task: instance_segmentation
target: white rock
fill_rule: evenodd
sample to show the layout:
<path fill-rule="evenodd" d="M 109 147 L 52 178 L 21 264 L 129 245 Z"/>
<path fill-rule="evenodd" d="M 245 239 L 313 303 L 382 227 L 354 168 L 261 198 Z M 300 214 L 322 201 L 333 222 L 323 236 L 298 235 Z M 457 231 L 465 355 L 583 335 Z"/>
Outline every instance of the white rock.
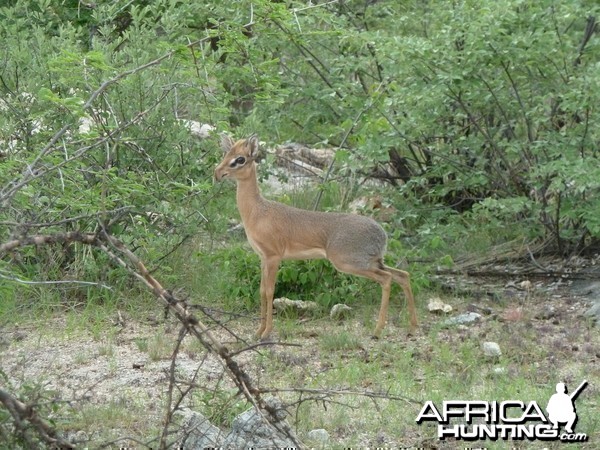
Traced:
<path fill-rule="evenodd" d="M 497 343 L 488 341 L 489 342 L 483 342 L 482 345 L 482 349 L 485 356 L 491 358 L 496 358 L 502 355 L 501 349 Z"/>
<path fill-rule="evenodd" d="M 428 305 L 428 311 L 434 313 L 448 313 L 453 310 L 452 306 L 443 302 L 439 297 L 434 297 L 429 300 Z"/>
<path fill-rule="evenodd" d="M 215 128 L 208 124 L 203 124 L 197 121 L 181 119 L 180 121 L 190 132 L 194 137 L 201 139 L 205 139 L 209 137 L 211 132 L 215 130 Z"/>
<path fill-rule="evenodd" d="M 309 431 L 307 435 L 308 439 L 317 442 L 324 444 L 328 443 L 330 438 L 330 436 L 328 432 L 324 429 L 315 429 L 310 431 Z"/>
<path fill-rule="evenodd" d="M 317 302 L 293 300 L 283 297 L 274 299 L 273 304 L 274 308 L 279 311 L 290 309 L 298 311 L 310 311 L 314 310 L 318 308 Z"/>
<path fill-rule="evenodd" d="M 332 308 L 330 312 L 330 318 L 333 320 L 340 320 L 348 316 L 349 312 L 352 311 L 352 308 L 344 304 L 337 304 L 332 307 Z"/>
<path fill-rule="evenodd" d="M 466 312 L 468 313 L 461 314 L 457 316 L 449 318 L 443 322 L 443 325 L 448 326 L 466 324 L 476 322 L 480 320 L 482 316 L 481 314 L 474 312 Z"/>

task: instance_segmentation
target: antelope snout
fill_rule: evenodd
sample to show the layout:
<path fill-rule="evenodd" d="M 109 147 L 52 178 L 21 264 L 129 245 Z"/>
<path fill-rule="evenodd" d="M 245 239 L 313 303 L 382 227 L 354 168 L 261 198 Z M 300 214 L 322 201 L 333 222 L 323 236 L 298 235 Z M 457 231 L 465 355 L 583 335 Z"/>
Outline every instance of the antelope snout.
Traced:
<path fill-rule="evenodd" d="M 224 171 L 219 168 L 216 168 L 214 172 L 214 180 L 218 182 L 219 182 L 225 177 L 228 175 L 227 171 Z"/>

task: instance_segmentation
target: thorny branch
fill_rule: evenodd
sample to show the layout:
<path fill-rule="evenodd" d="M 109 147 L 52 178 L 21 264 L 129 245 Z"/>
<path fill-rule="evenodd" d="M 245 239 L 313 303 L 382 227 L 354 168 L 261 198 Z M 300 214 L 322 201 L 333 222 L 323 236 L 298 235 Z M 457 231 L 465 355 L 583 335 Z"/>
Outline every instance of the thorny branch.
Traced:
<path fill-rule="evenodd" d="M 166 404 L 167 408 L 163 425 L 163 429 L 160 440 L 160 449 L 165 450 L 167 447 L 167 440 L 169 429 L 169 425 L 172 421 L 173 415 L 180 403 L 187 393 L 192 389 L 190 385 L 179 398 L 176 405 L 172 408 L 173 393 L 175 386 L 175 376 L 177 356 L 180 350 L 181 345 L 187 333 L 186 327 L 181 327 L 176 344 L 174 348 L 169 371 L 169 385 L 167 393 L 167 399 Z"/>
<path fill-rule="evenodd" d="M 185 302 L 166 289 L 153 277 L 139 258 L 120 241 L 104 231 L 96 233 L 84 233 L 76 231 L 49 235 L 42 235 L 28 236 L 12 240 L 0 245 L 0 258 L 25 246 L 77 242 L 99 248 L 110 257 L 114 263 L 124 268 L 133 276 L 139 280 L 174 313 L 188 332 L 196 337 L 208 351 L 219 356 L 219 360 L 242 395 L 260 411 L 265 411 L 273 415 L 277 412 L 262 400 L 260 390 L 254 386 L 249 376 L 233 358 L 230 352 L 212 333 L 207 326 L 192 313 Z M 270 422 L 269 417 L 265 418 Z"/>
<path fill-rule="evenodd" d="M 130 274 L 139 280 L 172 311 L 183 325 L 179 335 L 178 343 L 173 354 L 170 375 L 169 398 L 163 432 L 160 439 L 160 448 L 167 448 L 166 439 L 169 433 L 168 427 L 174 413 L 180 406 L 183 399 L 196 384 L 192 381 L 173 403 L 173 390 L 175 386 L 175 362 L 183 337 L 188 333 L 195 336 L 207 351 L 217 355 L 226 372 L 243 396 L 260 411 L 267 411 L 265 418 L 269 424 L 276 422 L 275 412 L 261 397 L 266 394 L 285 393 L 295 393 L 299 395 L 298 404 L 308 401 L 314 401 L 324 403 L 340 403 L 333 398 L 350 395 L 367 397 L 373 399 L 399 400 L 411 404 L 421 404 L 419 400 L 383 392 L 299 388 L 281 389 L 262 389 L 255 386 L 249 375 L 234 359 L 241 351 L 232 352 L 215 337 L 207 326 L 192 313 L 186 302 L 165 288 L 153 277 L 140 259 L 120 241 L 102 230 L 97 233 L 84 233 L 75 231 L 48 235 L 36 235 L 22 237 L 0 244 L 0 259 L 26 246 L 38 246 L 57 243 L 65 244 L 76 242 L 98 248 L 110 257 L 113 262 L 127 270 Z M 14 418 L 16 427 L 22 426 L 23 420 L 28 420 L 35 428 L 45 442 L 59 444 L 66 448 L 74 448 L 72 444 L 64 443 L 57 438 L 54 431 L 37 416 L 31 407 L 22 403 L 15 403 L 8 393 L 0 389 L 0 402 L 4 403 Z M 244 349 L 256 349 L 261 344 Z M 201 308 L 205 315 L 209 315 L 205 308 Z"/>
<path fill-rule="evenodd" d="M 242 392 L 252 400 L 252 394 L 256 394 L 257 390 L 253 387 L 248 376 L 241 370 L 235 361 L 231 360 L 228 349 L 219 342 L 202 322 L 188 311 L 187 305 L 164 288 L 149 272 L 141 261 L 120 241 L 104 232 L 98 234 L 90 233 L 82 233 L 77 231 L 48 235 L 36 235 L 12 240 L 0 245 L 0 258 L 22 246 L 77 242 L 98 247 L 103 251 L 118 265 L 125 268 L 144 284 L 160 299 L 167 305 L 187 329 L 191 333 L 197 337 L 207 349 L 219 355 L 234 376 L 234 380 Z M 126 260 L 119 256 L 117 252 L 122 254 Z"/>
<path fill-rule="evenodd" d="M 34 162 L 29 165 L 20 180 L 16 179 L 9 183 L 0 193 L 0 205 L 7 205 L 14 194 L 22 188 L 34 180 L 43 177 L 49 173 L 61 168 L 71 162 L 78 159 L 86 153 L 95 148 L 105 143 L 110 141 L 116 136 L 132 125 L 136 123 L 142 118 L 159 105 L 162 100 L 166 95 L 166 92 L 160 99 L 147 109 L 138 113 L 129 121 L 89 145 L 81 147 L 70 156 L 67 157 L 59 163 L 44 169 L 38 170 L 34 170 L 41 158 L 42 154 L 46 154 L 54 148 L 46 146 Z"/>
<path fill-rule="evenodd" d="M 38 235 L 22 237 L 0 244 L 0 259 L 25 246 L 59 243 L 77 242 L 98 248 L 108 255 L 114 263 L 124 268 L 133 276 L 139 280 L 174 313 L 183 325 L 173 355 L 170 373 L 169 398 L 163 431 L 160 440 L 160 448 L 167 448 L 168 427 L 174 412 L 179 409 L 182 401 L 192 388 L 198 385 L 192 381 L 179 395 L 173 403 L 173 390 L 176 384 L 175 377 L 175 363 L 181 342 L 187 333 L 194 335 L 208 352 L 217 355 L 225 370 L 242 395 L 260 411 L 266 411 L 265 419 L 272 424 L 271 415 L 275 413 L 263 400 L 261 396 L 265 394 L 286 393 L 295 393 L 299 395 L 299 401 L 287 405 L 300 404 L 307 401 L 326 403 L 341 403 L 333 398 L 347 395 L 368 397 L 373 400 L 382 399 L 403 401 L 409 404 L 420 404 L 420 400 L 381 392 L 300 388 L 280 389 L 261 389 L 256 387 L 245 370 L 241 368 L 234 359 L 241 351 L 231 352 L 212 334 L 209 328 L 192 313 L 183 300 L 164 288 L 150 273 L 142 261 L 120 241 L 104 231 L 96 233 L 84 233 L 75 231 L 48 235 Z M 38 417 L 32 407 L 16 400 L 0 388 L 0 400 L 13 416 L 17 427 L 22 427 L 24 419 L 30 422 L 45 442 L 60 445 L 64 448 L 74 448 L 71 444 L 62 442 L 50 427 Z M 259 345 L 248 347 L 253 350 Z"/>
<path fill-rule="evenodd" d="M 0 387 L 0 402 L 9 412 L 13 418 L 16 427 L 19 433 L 21 433 L 24 439 L 28 442 L 29 438 L 25 432 L 27 426 L 25 421 L 32 425 L 41 439 L 53 448 L 70 449 L 75 449 L 74 445 L 62 439 L 56 435 L 56 431 L 42 419 L 38 415 L 33 407 L 22 402 Z"/>
<path fill-rule="evenodd" d="M 0 270 L 0 279 L 9 280 L 20 284 L 29 285 L 68 285 L 89 286 L 93 286 L 104 289 L 108 290 L 112 290 L 112 287 L 103 284 L 98 282 L 91 282 L 76 280 L 62 280 L 42 281 L 38 281 L 24 280 L 16 276 L 10 275 L 6 275 L 3 270 Z"/>
<path fill-rule="evenodd" d="M 305 400 L 315 400 L 324 401 L 334 396 L 344 396 L 348 395 L 365 397 L 375 399 L 396 400 L 403 401 L 411 405 L 421 405 L 424 401 L 403 396 L 393 395 L 385 392 L 363 391 L 359 391 L 340 389 L 328 389 L 306 388 L 279 388 L 275 389 L 262 389 L 260 393 L 290 393 L 311 394 L 312 398 L 308 398 Z"/>
<path fill-rule="evenodd" d="M 40 177 L 37 168 L 43 158 L 54 150 L 57 143 L 71 128 L 74 124 L 67 124 L 57 131 L 44 148 L 39 153 L 31 163 L 29 163 L 19 179 L 16 179 L 0 190 L 0 205 L 6 206 L 17 191 L 34 179 Z M 109 87 L 130 76 L 143 71 L 151 67 L 156 66 L 175 55 L 179 50 L 175 49 L 169 51 L 157 58 L 135 68 L 122 72 L 114 77 L 103 82 L 90 96 L 83 106 L 83 111 L 89 111 L 98 97 L 106 91 Z M 207 37 L 193 41 L 186 45 L 187 48 L 191 48 L 210 39 Z M 80 156 L 84 152 L 78 151 L 69 161 Z M 141 116 L 139 115 L 129 123 L 135 122 Z M 101 142 L 111 137 L 110 135 L 100 141 Z M 93 144 L 94 148 L 98 143 Z"/>

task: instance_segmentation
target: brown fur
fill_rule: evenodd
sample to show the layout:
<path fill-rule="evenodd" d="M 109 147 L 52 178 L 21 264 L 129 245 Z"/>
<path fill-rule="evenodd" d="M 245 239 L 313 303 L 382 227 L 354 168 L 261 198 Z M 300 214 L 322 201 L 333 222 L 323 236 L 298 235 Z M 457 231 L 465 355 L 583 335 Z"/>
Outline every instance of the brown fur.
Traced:
<path fill-rule="evenodd" d="M 260 193 L 256 173 L 256 159 L 258 152 L 258 142 L 256 136 L 235 142 L 225 135 L 221 141 L 225 156 L 215 170 L 215 178 L 218 182 L 225 178 L 231 178 L 237 181 L 237 203 L 248 240 L 261 259 L 261 324 L 257 333 L 260 338 L 267 339 L 273 329 L 273 295 L 279 265 L 282 259 L 299 259 L 328 258 L 339 271 L 374 279 L 382 286 L 382 301 L 374 335 L 378 338 L 386 322 L 392 280 L 401 285 L 407 299 L 412 330 L 417 326 L 416 312 L 408 273 L 384 265 L 383 258 L 386 250 L 387 238 L 383 228 L 371 218 L 352 214 L 307 211 L 264 199 Z"/>

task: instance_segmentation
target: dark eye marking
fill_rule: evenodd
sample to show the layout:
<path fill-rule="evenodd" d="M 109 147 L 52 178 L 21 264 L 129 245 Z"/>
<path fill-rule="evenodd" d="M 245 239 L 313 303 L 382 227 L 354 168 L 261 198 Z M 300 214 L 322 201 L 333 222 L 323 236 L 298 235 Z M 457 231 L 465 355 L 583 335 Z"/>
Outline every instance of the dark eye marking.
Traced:
<path fill-rule="evenodd" d="M 230 162 L 230 167 L 232 167 L 232 168 L 238 165 L 244 165 L 246 162 L 246 158 L 242 156 L 240 156 Z"/>

